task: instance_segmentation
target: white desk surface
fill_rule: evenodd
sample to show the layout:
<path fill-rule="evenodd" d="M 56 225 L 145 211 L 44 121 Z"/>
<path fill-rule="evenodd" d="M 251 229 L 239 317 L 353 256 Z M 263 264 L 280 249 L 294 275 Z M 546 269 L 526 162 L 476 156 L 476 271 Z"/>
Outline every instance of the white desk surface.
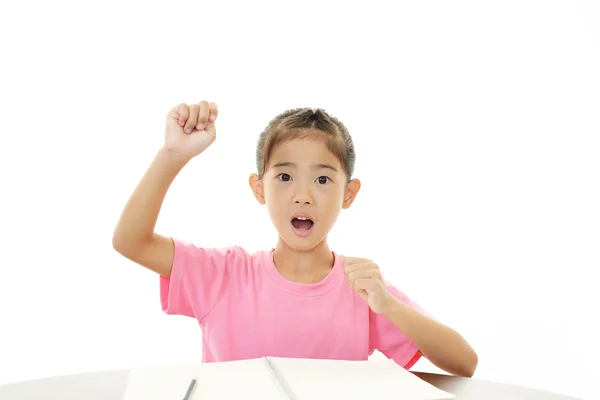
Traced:
<path fill-rule="evenodd" d="M 71 375 L 64 375 L 8 384 L 0 387 L 0 400 L 122 400 L 128 378 L 129 370 L 115 370 Z M 575 398 L 552 393 L 516 386 L 482 380 L 426 373 L 416 372 L 416 375 L 440 389 L 455 394 L 458 400 L 494 400 L 498 399 L 525 400 L 581 400 Z"/>

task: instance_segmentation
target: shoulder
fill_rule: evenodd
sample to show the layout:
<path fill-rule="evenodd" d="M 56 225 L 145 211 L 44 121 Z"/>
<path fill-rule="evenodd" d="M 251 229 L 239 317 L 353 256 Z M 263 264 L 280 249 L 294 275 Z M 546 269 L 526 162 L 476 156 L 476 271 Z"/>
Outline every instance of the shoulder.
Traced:
<path fill-rule="evenodd" d="M 174 244 L 176 256 L 178 255 L 184 257 L 198 258 L 223 259 L 233 260 L 238 259 L 246 259 L 251 256 L 247 250 L 240 246 L 235 245 L 219 247 L 201 246 L 192 242 L 180 239 L 172 238 Z"/>
<path fill-rule="evenodd" d="M 254 268 L 266 261 L 270 252 L 267 250 L 250 251 L 240 245 L 218 246 L 201 246 L 192 242 L 179 239 L 173 239 L 175 249 L 174 260 L 174 264 L 203 265 L 209 265 L 214 267 L 226 269 L 230 272 L 240 272 L 246 269 Z"/>

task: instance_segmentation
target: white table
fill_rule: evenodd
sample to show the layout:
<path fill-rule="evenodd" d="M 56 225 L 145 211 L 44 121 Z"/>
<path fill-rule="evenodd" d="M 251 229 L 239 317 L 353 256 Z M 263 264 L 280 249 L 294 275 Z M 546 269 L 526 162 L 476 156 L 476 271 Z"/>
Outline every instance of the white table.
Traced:
<path fill-rule="evenodd" d="M 0 400 L 122 400 L 128 378 L 129 370 L 116 370 L 90 373 L 58 376 L 21 382 L 0 386 Z M 455 394 L 458 400 L 494 400 L 499 399 L 522 400 L 579 400 L 575 398 L 527 388 L 471 378 L 465 378 L 436 374 L 415 372 L 416 375 L 440 389 Z"/>

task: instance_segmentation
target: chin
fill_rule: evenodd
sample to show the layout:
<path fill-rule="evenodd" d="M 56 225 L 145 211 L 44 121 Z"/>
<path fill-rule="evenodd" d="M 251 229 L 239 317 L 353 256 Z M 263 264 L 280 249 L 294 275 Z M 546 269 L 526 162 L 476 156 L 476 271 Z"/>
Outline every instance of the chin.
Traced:
<path fill-rule="evenodd" d="M 325 240 L 326 240 L 326 236 L 322 237 L 322 238 L 318 235 L 311 235 L 307 237 L 299 237 L 293 233 L 280 234 L 280 239 L 285 243 L 287 247 L 296 251 L 308 251 L 312 250 L 317 247 Z"/>

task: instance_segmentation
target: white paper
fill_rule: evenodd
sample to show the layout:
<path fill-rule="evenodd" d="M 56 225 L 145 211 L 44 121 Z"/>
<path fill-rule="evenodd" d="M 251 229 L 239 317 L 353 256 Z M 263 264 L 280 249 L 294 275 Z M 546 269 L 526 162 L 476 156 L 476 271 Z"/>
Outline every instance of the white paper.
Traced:
<path fill-rule="evenodd" d="M 323 360 L 305 359 L 271 358 L 272 362 L 286 379 L 288 385 L 299 400 L 343 399 L 348 400 L 396 400 L 400 399 L 417 400 L 430 400 L 455 399 L 454 395 L 441 390 L 426 382 L 398 365 L 392 359 L 378 360 L 356 361 Z"/>
<path fill-rule="evenodd" d="M 182 400 L 192 379 L 197 378 L 196 385 L 190 400 L 224 400 L 237 399 L 286 400 L 285 394 L 281 393 L 270 370 L 266 366 L 264 358 L 251 360 L 216 363 L 208 363 L 197 365 L 144 365 L 136 367 L 131 370 L 129 379 L 123 400 Z"/>
<path fill-rule="evenodd" d="M 266 400 L 289 400 L 283 389 L 287 386 L 293 393 L 292 400 L 399 400 L 443 400 L 456 398 L 451 394 L 440 390 L 397 365 L 394 361 L 389 359 L 379 360 L 355 361 L 300 359 L 269 357 L 271 364 L 285 380 L 285 384 L 280 387 L 273 372 L 264 358 L 256 359 L 194 365 L 144 365 L 136 367 L 131 370 L 124 400 L 182 400 L 192 379 L 196 377 L 197 381 L 191 400 L 243 400 L 247 399 Z"/>
<path fill-rule="evenodd" d="M 196 377 L 199 371 L 199 365 L 140 365 L 131 369 L 123 400 L 139 400 L 143 399 L 150 400 L 183 399 L 191 380 Z"/>
<path fill-rule="evenodd" d="M 275 377 L 268 367 L 264 358 L 257 359 L 216 363 L 206 363 L 201 366 L 198 377 L 197 387 L 191 400 L 244 400 L 248 399 L 265 400 L 287 400 L 285 394 L 281 390 Z"/>

